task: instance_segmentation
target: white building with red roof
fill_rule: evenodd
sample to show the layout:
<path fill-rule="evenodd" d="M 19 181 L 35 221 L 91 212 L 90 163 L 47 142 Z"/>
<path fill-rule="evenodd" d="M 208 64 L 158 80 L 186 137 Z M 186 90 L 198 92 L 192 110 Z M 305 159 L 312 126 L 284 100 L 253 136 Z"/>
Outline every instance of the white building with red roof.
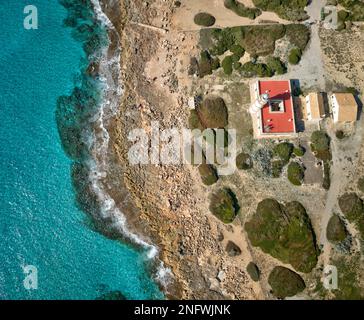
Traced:
<path fill-rule="evenodd" d="M 288 80 L 279 81 L 275 80 L 271 80 L 267 81 L 258 81 L 251 84 L 251 97 L 252 103 L 249 111 L 251 114 L 253 122 L 254 136 L 257 138 L 268 138 L 291 137 L 296 135 L 296 128 L 294 108 L 291 87 L 291 82 Z"/>

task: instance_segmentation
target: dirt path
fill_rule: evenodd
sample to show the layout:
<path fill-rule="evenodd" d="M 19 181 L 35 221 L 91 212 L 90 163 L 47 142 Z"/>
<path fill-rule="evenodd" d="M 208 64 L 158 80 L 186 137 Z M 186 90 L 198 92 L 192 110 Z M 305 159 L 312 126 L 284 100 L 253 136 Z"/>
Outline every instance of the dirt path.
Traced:
<path fill-rule="evenodd" d="M 335 210 L 339 210 L 337 202 L 338 198 L 350 179 L 353 175 L 358 164 L 359 157 L 358 156 L 363 141 L 364 127 L 364 116 L 356 124 L 353 134 L 349 137 L 342 141 L 336 139 L 335 134 L 335 127 L 331 125 L 327 126 L 327 132 L 331 139 L 331 148 L 333 157 L 332 161 L 333 163 L 331 167 L 331 185 L 327 194 L 325 210 L 322 214 L 321 221 L 321 231 L 319 241 L 323 246 L 323 257 L 322 257 L 324 265 L 329 264 L 331 244 L 328 241 L 326 237 L 326 228 L 329 220 Z"/>
<path fill-rule="evenodd" d="M 320 41 L 319 35 L 321 8 L 326 4 L 326 0 L 313 0 L 306 10 L 310 17 L 309 22 L 314 23 L 311 27 L 311 40 L 302 57 L 301 61 L 298 65 L 289 67 L 288 73 L 284 75 L 285 78 L 296 79 L 300 79 L 301 86 L 307 88 L 314 88 L 320 91 L 325 91 L 325 72 L 322 57 Z"/>

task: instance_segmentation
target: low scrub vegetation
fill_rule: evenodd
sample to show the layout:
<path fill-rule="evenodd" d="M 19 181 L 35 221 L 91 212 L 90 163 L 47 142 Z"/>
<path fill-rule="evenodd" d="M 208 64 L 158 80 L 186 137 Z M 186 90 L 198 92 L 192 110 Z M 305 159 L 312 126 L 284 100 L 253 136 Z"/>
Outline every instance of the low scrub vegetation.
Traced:
<path fill-rule="evenodd" d="M 236 158 L 236 165 L 238 169 L 243 170 L 247 170 L 252 168 L 253 167 L 253 163 L 251 158 L 249 154 L 245 153 L 240 153 Z"/>
<path fill-rule="evenodd" d="M 307 20 L 308 16 L 304 9 L 307 5 L 309 1 L 307 0 L 252 0 L 255 6 L 263 11 L 271 11 L 276 13 L 280 17 L 287 20 L 294 21 L 298 21 Z"/>
<path fill-rule="evenodd" d="M 209 97 L 203 100 L 203 101 L 196 109 L 198 117 L 201 123 L 204 128 L 223 128 L 227 126 L 228 122 L 228 112 L 227 108 L 223 99 L 219 97 Z"/>
<path fill-rule="evenodd" d="M 247 7 L 243 4 L 239 2 L 236 0 L 224 0 L 224 5 L 226 8 L 231 10 L 238 15 L 242 17 L 246 17 L 253 20 L 260 15 L 261 15 L 261 10 L 254 8 Z"/>
<path fill-rule="evenodd" d="M 299 63 L 301 54 L 305 49 L 310 37 L 310 30 L 307 26 L 299 24 L 286 25 L 280 24 L 273 24 L 269 25 L 242 26 L 222 29 L 207 29 L 210 31 L 200 31 L 201 41 L 210 56 L 202 56 L 200 60 L 201 67 L 200 76 L 202 77 L 212 73 L 215 69 L 220 67 L 220 61 L 215 59 L 227 52 L 232 54 L 225 57 L 221 64 L 226 75 L 232 74 L 235 70 L 245 77 L 270 77 L 274 75 L 280 75 L 287 72 L 287 67 L 279 58 L 273 56 L 275 49 L 276 41 L 286 36 L 295 47 L 292 52 L 291 62 Z M 252 60 L 242 65 L 239 60 L 247 52 L 251 57 Z M 258 56 L 267 57 L 262 61 L 258 61 Z M 295 57 L 292 56 L 295 52 Z"/>
<path fill-rule="evenodd" d="M 298 202 L 290 202 L 285 205 L 281 204 L 274 199 L 265 199 L 259 203 L 256 212 L 253 216 L 250 221 L 246 222 L 245 229 L 253 246 L 257 246 L 267 253 L 285 263 L 289 263 L 298 271 L 308 273 L 316 266 L 318 253 L 315 240 L 315 235 L 309 218 L 304 207 Z"/>
<path fill-rule="evenodd" d="M 356 225 L 356 227 L 360 233 L 362 238 L 364 239 L 364 207 L 362 199 L 355 193 L 344 193 L 338 200 L 339 206 L 341 210 L 345 216 L 348 220 L 350 222 Z"/>
<path fill-rule="evenodd" d="M 326 233 L 327 239 L 331 242 L 335 243 L 339 243 L 345 240 L 347 236 L 347 231 L 344 223 L 340 218 L 338 215 L 333 215 L 330 219 L 327 226 Z"/>

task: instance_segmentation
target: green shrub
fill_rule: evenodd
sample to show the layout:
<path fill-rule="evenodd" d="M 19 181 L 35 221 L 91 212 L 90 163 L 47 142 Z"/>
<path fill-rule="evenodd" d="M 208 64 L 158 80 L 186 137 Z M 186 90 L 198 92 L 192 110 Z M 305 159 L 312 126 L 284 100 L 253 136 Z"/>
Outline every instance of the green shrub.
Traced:
<path fill-rule="evenodd" d="M 322 160 L 325 161 L 331 160 L 330 143 L 330 139 L 328 135 L 325 132 L 321 131 L 316 131 L 312 133 L 311 138 L 311 148 L 317 158 Z"/>
<path fill-rule="evenodd" d="M 290 52 L 288 58 L 289 63 L 295 65 L 299 63 L 301 59 L 302 53 L 302 51 L 298 48 L 292 48 Z"/>
<path fill-rule="evenodd" d="M 341 210 L 346 217 L 350 222 L 355 222 L 363 217 L 363 202 L 358 196 L 356 193 L 346 193 L 340 197 L 338 201 L 339 202 L 339 206 Z"/>
<path fill-rule="evenodd" d="M 345 137 L 345 133 L 341 130 L 337 130 L 335 133 L 336 138 L 340 140 L 344 139 Z"/>
<path fill-rule="evenodd" d="M 208 186 L 212 185 L 217 182 L 219 178 L 216 170 L 214 166 L 209 164 L 201 164 L 198 168 L 202 180 L 204 184 Z"/>
<path fill-rule="evenodd" d="M 212 194 L 210 204 L 210 211 L 219 219 L 223 222 L 227 224 L 233 222 L 238 212 L 239 208 L 238 202 L 235 195 L 229 188 L 224 188 L 219 190 Z"/>
<path fill-rule="evenodd" d="M 200 105 L 196 107 L 196 110 L 201 123 L 204 128 L 223 128 L 227 126 L 228 122 L 228 112 L 227 108 L 223 99 L 219 97 L 215 98 L 210 97 L 205 99 Z"/>
<path fill-rule="evenodd" d="M 347 236 L 347 231 L 344 223 L 340 218 L 338 215 L 333 215 L 330 219 L 328 223 L 326 231 L 326 235 L 328 240 L 334 243 L 339 243 L 345 240 Z"/>
<path fill-rule="evenodd" d="M 273 74 L 273 72 L 267 65 L 259 63 L 248 62 L 243 65 L 240 69 L 242 73 L 245 77 L 271 77 Z"/>
<path fill-rule="evenodd" d="M 256 8 L 251 8 L 247 7 L 243 4 L 235 0 L 224 0 L 224 5 L 226 8 L 231 10 L 238 15 L 244 17 L 246 17 L 253 20 L 262 13 L 260 10 Z"/>
<path fill-rule="evenodd" d="M 289 269 L 281 266 L 276 266 L 271 272 L 268 278 L 268 282 L 272 289 L 273 293 L 276 297 L 281 299 L 293 296 L 301 292 L 306 288 L 305 283 L 301 276 Z"/>
<path fill-rule="evenodd" d="M 285 162 L 288 163 L 292 154 L 294 148 L 293 144 L 287 142 L 283 142 L 275 146 L 273 150 L 273 154 L 278 157 Z"/>
<path fill-rule="evenodd" d="M 250 262 L 247 266 L 246 270 L 247 270 L 248 273 L 252 280 L 256 282 L 260 280 L 260 271 L 256 264 L 252 262 Z"/>
<path fill-rule="evenodd" d="M 215 17 L 210 14 L 205 12 L 201 12 L 201 13 L 196 14 L 194 18 L 194 23 L 201 26 L 209 27 L 214 25 L 216 21 Z"/>
<path fill-rule="evenodd" d="M 236 158 L 236 165 L 238 169 L 243 170 L 247 170 L 252 168 L 253 167 L 253 163 L 251 158 L 249 154 L 245 153 L 240 153 Z"/>
<path fill-rule="evenodd" d="M 274 199 L 265 199 L 259 203 L 256 212 L 250 220 L 245 223 L 245 230 L 247 231 L 248 237 L 252 245 L 259 247 L 265 252 L 285 263 L 290 263 L 297 271 L 308 273 L 316 266 L 318 252 L 316 247 L 315 236 L 310 220 L 304 207 L 298 202 L 289 202 L 284 206 Z"/>
<path fill-rule="evenodd" d="M 324 174 L 322 186 L 325 190 L 329 190 L 331 185 L 331 180 L 330 165 L 329 161 L 324 161 Z"/>
<path fill-rule="evenodd" d="M 239 59 L 244 56 L 245 52 L 244 48 L 240 45 L 238 44 L 234 44 L 229 50 L 235 55 L 239 57 Z"/>
<path fill-rule="evenodd" d="M 205 50 L 200 53 L 200 58 L 198 62 L 198 74 L 200 78 L 203 78 L 204 76 L 212 74 L 212 65 L 213 61 L 208 51 Z"/>
<path fill-rule="evenodd" d="M 364 193 L 364 177 L 360 177 L 362 178 L 359 178 L 357 185 L 358 189 L 363 193 Z"/>
<path fill-rule="evenodd" d="M 296 162 L 291 162 L 288 166 L 287 177 L 288 175 L 288 180 L 294 185 L 298 186 L 302 185 L 302 183 L 304 176 L 304 170 L 300 164 Z"/>
<path fill-rule="evenodd" d="M 278 58 L 276 57 L 269 57 L 267 60 L 267 65 L 275 74 L 280 75 L 285 74 L 287 71 L 287 69 L 283 62 Z"/>
<path fill-rule="evenodd" d="M 221 64 L 221 65 L 223 69 L 225 74 L 227 75 L 231 75 L 233 70 L 233 65 L 232 67 L 233 61 L 233 60 L 232 56 L 226 56 L 223 60 Z"/>
<path fill-rule="evenodd" d="M 304 156 L 305 152 L 306 152 L 305 148 L 301 147 L 303 146 L 297 146 L 299 147 L 294 147 L 293 151 L 293 155 L 294 153 L 297 157 L 301 157 Z"/>

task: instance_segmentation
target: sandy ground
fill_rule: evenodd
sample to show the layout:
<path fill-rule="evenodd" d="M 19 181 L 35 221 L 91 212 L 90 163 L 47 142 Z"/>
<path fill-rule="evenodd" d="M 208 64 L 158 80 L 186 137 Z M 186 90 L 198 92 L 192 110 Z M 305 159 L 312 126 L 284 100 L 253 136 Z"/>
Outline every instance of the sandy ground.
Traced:
<path fill-rule="evenodd" d="M 189 31 L 198 30 L 202 28 L 194 23 L 194 16 L 199 12 L 208 12 L 216 18 L 216 24 L 212 27 L 228 27 L 246 25 L 252 25 L 261 23 L 263 21 L 268 21 L 282 23 L 289 23 L 289 22 L 278 17 L 275 13 L 269 12 L 264 12 L 254 20 L 239 16 L 232 11 L 224 7 L 224 0 L 184 0 L 181 7 L 176 11 L 176 15 L 172 18 L 173 27 L 177 30 Z M 249 7 L 254 7 L 251 0 L 240 0 L 240 2 Z"/>

